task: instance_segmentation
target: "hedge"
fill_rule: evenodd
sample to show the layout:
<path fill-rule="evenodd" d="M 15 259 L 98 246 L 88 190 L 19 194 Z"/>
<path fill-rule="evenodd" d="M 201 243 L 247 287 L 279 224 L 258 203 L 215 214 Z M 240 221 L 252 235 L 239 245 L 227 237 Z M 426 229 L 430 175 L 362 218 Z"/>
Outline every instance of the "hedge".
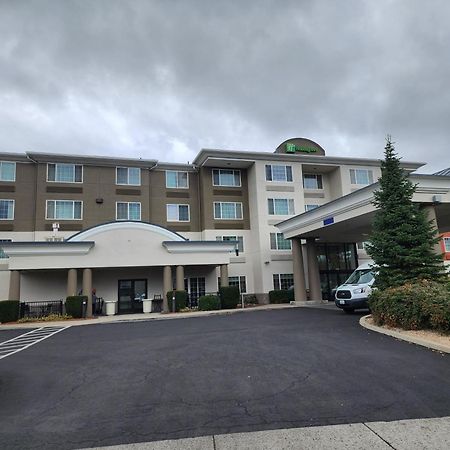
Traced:
<path fill-rule="evenodd" d="M 374 322 L 379 325 L 384 325 L 406 329 L 433 329 L 445 332 L 450 332 L 450 291 L 445 284 L 432 281 L 423 280 L 413 283 L 408 283 L 402 286 L 390 288 L 383 290 L 373 290 L 369 300 L 369 304 Z"/>
<path fill-rule="evenodd" d="M 13 322 L 17 321 L 19 318 L 19 312 L 20 304 L 19 300 L 7 300 L 5 301 L 0 301 L 0 323 Z"/>
<path fill-rule="evenodd" d="M 206 296 L 201 296 L 198 301 L 198 310 L 202 311 L 219 310 L 220 308 L 220 300 L 218 296 L 216 295 L 204 295 Z"/>
<path fill-rule="evenodd" d="M 83 312 L 86 310 L 82 308 L 85 301 L 87 306 L 88 296 L 67 296 L 65 304 L 66 314 L 71 316 L 74 318 L 83 318 Z"/>
<path fill-rule="evenodd" d="M 175 308 L 176 312 L 177 312 L 182 309 L 186 308 L 187 300 L 187 292 L 184 290 L 178 290 L 180 291 L 175 291 Z M 173 312 L 173 307 L 172 303 L 173 291 L 168 291 L 167 294 L 168 308 L 169 312 Z"/>
<path fill-rule="evenodd" d="M 269 299 L 270 303 L 278 304 L 285 303 L 289 303 L 290 301 L 294 301 L 294 290 L 292 289 L 286 289 L 282 290 L 275 290 L 269 291 Z"/>
<path fill-rule="evenodd" d="M 220 287 L 219 292 L 221 303 L 222 309 L 235 309 L 240 301 L 240 291 L 238 286 L 226 286 L 224 287 Z"/>

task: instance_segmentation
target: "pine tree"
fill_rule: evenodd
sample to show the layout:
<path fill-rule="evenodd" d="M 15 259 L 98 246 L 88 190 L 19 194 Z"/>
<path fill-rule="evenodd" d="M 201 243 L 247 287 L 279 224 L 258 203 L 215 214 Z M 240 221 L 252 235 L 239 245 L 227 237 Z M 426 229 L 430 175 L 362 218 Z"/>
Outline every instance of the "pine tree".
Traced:
<path fill-rule="evenodd" d="M 374 194 L 373 204 L 378 208 L 375 215 L 370 242 L 367 246 L 368 253 L 374 261 L 378 273 L 376 279 L 376 286 L 382 289 L 393 286 L 399 286 L 409 281 L 421 279 L 438 280 L 442 277 L 443 269 L 443 261 L 440 255 L 434 254 L 434 246 L 439 240 L 432 221 L 428 220 L 426 212 L 411 200 L 416 188 L 400 166 L 400 159 L 395 152 L 390 136 L 387 136 L 385 150 L 385 159 L 381 163 L 382 176 L 379 180 L 380 188 Z"/>

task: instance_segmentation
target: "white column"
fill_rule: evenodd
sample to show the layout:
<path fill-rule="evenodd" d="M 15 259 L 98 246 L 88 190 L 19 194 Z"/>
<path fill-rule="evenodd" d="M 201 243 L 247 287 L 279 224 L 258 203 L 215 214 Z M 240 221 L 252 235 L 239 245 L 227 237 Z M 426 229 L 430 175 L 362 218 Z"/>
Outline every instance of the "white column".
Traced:
<path fill-rule="evenodd" d="M 184 279 L 184 266 L 177 266 L 176 269 L 176 290 L 179 291 L 185 290 Z"/>
<path fill-rule="evenodd" d="M 224 264 L 220 266 L 221 288 L 222 287 L 228 287 L 229 285 L 228 266 L 227 264 Z"/>
<path fill-rule="evenodd" d="M 67 279 L 67 296 L 73 296 L 77 295 L 77 269 L 72 268 L 68 270 Z"/>
<path fill-rule="evenodd" d="M 292 244 L 293 270 L 294 284 L 294 295 L 295 301 L 307 301 L 304 267 L 302 247 L 300 238 L 294 238 L 291 240 Z"/>

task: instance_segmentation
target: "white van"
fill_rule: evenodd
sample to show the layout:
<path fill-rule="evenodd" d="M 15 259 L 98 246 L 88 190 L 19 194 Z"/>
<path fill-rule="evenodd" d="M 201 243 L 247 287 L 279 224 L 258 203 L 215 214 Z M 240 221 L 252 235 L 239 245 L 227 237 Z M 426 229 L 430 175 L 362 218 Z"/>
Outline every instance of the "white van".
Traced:
<path fill-rule="evenodd" d="M 359 266 L 350 276 L 345 283 L 341 285 L 336 289 L 335 296 L 335 305 L 348 313 L 352 313 L 356 309 L 368 308 L 368 297 L 372 290 L 372 286 L 375 280 L 375 275 L 372 266 L 373 262 L 368 262 Z"/>

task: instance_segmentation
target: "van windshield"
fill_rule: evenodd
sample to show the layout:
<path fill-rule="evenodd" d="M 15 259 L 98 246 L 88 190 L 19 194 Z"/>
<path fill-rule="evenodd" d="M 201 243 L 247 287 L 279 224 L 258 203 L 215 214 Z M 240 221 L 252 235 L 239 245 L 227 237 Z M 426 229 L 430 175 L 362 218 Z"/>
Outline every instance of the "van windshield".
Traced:
<path fill-rule="evenodd" d="M 360 270 L 356 270 L 353 272 L 345 283 L 346 284 L 365 284 L 371 282 L 374 278 L 374 274 L 371 269 L 364 269 Z"/>

